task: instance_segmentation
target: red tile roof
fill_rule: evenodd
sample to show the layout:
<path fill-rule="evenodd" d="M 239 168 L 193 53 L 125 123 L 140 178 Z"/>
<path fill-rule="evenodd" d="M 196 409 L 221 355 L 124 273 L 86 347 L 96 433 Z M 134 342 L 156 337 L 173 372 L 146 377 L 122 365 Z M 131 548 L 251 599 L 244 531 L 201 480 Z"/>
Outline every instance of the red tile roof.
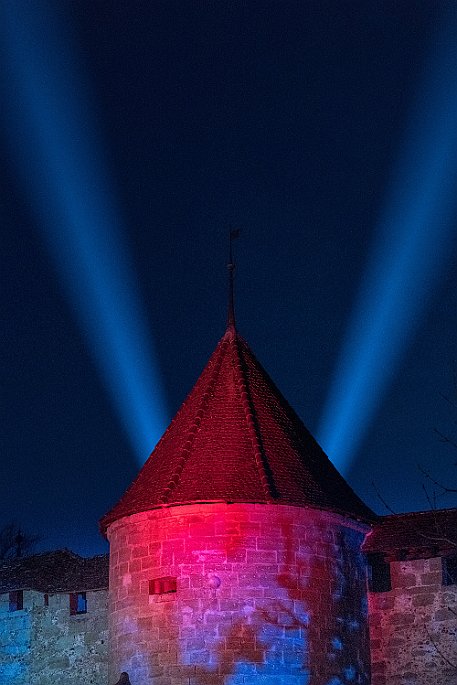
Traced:
<path fill-rule="evenodd" d="M 68 550 L 58 550 L 19 558 L 0 561 L 0 593 L 16 590 L 36 590 L 40 592 L 72 592 L 104 589 L 108 589 L 109 556 L 105 554 L 89 558 L 84 558 Z"/>
<path fill-rule="evenodd" d="M 271 380 L 233 326 L 229 326 L 194 387 L 137 477 L 119 502 L 100 522 L 103 532 L 114 521 L 125 516 L 165 505 L 220 501 L 288 504 L 321 508 L 338 512 L 366 521 L 376 519 L 375 515 L 357 496 L 337 471 Z"/>
<path fill-rule="evenodd" d="M 432 556 L 445 556 L 451 553 L 457 553 L 457 509 L 451 509 L 433 510 L 391 515 L 383 517 L 376 523 L 364 542 L 363 551 L 368 553 L 373 552 L 383 553 L 392 559 L 419 558 L 426 558 Z"/>

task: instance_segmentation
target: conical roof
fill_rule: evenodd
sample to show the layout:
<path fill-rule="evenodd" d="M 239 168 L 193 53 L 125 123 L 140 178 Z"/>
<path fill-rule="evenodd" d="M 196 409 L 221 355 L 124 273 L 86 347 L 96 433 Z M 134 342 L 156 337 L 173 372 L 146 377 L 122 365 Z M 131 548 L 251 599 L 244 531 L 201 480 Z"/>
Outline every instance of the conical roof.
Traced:
<path fill-rule="evenodd" d="M 229 325 L 197 382 L 135 480 L 118 503 L 100 522 L 103 532 L 115 520 L 136 513 L 164 506 L 206 502 L 231 502 L 284 504 L 332 510 L 360 520 L 371 521 L 377 517 L 358 497 L 342 477 L 276 387 L 233 325 Z"/>

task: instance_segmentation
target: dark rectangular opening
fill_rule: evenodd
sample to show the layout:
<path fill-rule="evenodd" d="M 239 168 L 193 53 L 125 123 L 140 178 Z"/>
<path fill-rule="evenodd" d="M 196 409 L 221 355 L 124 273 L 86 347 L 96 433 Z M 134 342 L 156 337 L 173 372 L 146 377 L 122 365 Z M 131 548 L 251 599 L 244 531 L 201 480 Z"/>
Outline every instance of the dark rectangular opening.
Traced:
<path fill-rule="evenodd" d="M 378 593 L 383 592 L 391 591 L 391 586 L 390 563 L 384 560 L 384 555 L 379 553 L 371 553 L 367 555 L 368 567 L 368 585 L 369 591 Z"/>
<path fill-rule="evenodd" d="M 457 585 L 457 555 L 453 556 L 447 557 L 442 558 L 442 584 L 445 586 L 453 585 Z"/>
<path fill-rule="evenodd" d="M 12 612 L 24 609 L 23 608 L 23 590 L 16 590 L 18 591 L 13 591 L 9 593 L 9 611 Z"/>
<path fill-rule="evenodd" d="M 177 581 L 176 577 L 167 576 L 167 577 L 156 578 L 149 581 L 149 594 L 152 595 L 164 594 L 171 593 L 175 593 L 177 590 Z"/>

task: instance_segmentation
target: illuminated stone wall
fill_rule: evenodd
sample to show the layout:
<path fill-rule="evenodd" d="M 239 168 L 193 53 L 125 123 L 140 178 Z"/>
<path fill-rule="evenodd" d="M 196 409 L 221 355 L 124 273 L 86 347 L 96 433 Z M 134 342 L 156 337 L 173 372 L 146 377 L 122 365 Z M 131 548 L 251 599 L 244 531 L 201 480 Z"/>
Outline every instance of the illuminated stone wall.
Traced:
<path fill-rule="evenodd" d="M 49 606 L 45 606 L 43 593 L 24 590 L 24 609 L 9 613 L 9 593 L 0 594 L 0 685 L 73 685 L 77 683 L 107 685 L 108 624 L 106 591 L 87 592 L 87 613 L 70 617 L 68 593 L 49 594 Z"/>
<path fill-rule="evenodd" d="M 30 649 L 31 645 L 31 620 L 30 611 L 24 610 L 9 613 L 9 593 L 0 594 L 0 685 L 27 685 L 29 676 L 31 659 Z M 33 593 L 24 591 L 24 605 L 29 606 L 33 602 Z"/>
<path fill-rule="evenodd" d="M 457 685 L 457 586 L 442 586 L 442 563 L 440 558 L 390 562 L 392 586 L 391 592 L 369 594 L 371 648 L 373 677 L 371 685 Z"/>
<path fill-rule="evenodd" d="M 257 685 L 334 685 L 351 682 L 366 685 L 369 681 L 368 630 L 366 612 L 365 570 L 360 548 L 366 529 L 340 516 L 326 512 L 280 505 L 226 504 L 220 503 L 163 508 L 121 519 L 110 526 L 110 681 L 114 682 L 122 671 L 128 671 L 134 685 L 216 685 L 241 683 Z M 176 578 L 176 592 L 149 594 L 161 586 L 150 581 L 170 577 L 161 588 L 171 590 Z"/>

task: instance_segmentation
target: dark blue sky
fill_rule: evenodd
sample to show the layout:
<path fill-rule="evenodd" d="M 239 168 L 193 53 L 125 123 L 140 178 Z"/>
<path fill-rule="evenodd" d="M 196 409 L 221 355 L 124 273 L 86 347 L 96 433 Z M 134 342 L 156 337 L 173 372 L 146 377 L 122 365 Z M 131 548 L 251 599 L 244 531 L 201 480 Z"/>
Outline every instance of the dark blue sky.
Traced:
<path fill-rule="evenodd" d="M 424 69 L 433 46 L 439 15 L 436 2 L 303 2 L 86 2 L 50 4 L 71 33 L 79 68 L 89 83 L 101 151 L 122 221 L 151 340 L 157 352 L 167 414 L 171 418 L 191 388 L 225 329 L 227 232 L 229 224 L 242 229 L 236 245 L 236 304 L 238 328 L 270 375 L 316 437 L 345 334 Z M 24 170 L 19 173 L 6 117 L 1 140 L 2 318 L 1 354 L 4 389 L 0 521 L 14 519 L 43 537 L 43 547 L 69 547 L 86 554 L 104 550 L 96 522 L 116 501 L 138 471 L 136 456 L 97 366 L 86 331 L 81 325 L 43 238 L 46 220 L 34 210 Z M 418 463 L 438 477 L 457 483 L 456 452 L 438 440 L 434 427 L 453 436 L 456 414 L 442 395 L 452 396 L 457 337 L 456 306 L 457 274 L 455 259 L 437 275 L 438 285 L 417 320 L 416 330 L 346 476 L 368 505 L 385 514 L 371 484 L 373 480 L 396 511 L 427 508 Z M 2 93 L 16 94 L 12 69 L 3 71 Z M 449 499 L 439 499 L 439 507 L 457 503 Z"/>

